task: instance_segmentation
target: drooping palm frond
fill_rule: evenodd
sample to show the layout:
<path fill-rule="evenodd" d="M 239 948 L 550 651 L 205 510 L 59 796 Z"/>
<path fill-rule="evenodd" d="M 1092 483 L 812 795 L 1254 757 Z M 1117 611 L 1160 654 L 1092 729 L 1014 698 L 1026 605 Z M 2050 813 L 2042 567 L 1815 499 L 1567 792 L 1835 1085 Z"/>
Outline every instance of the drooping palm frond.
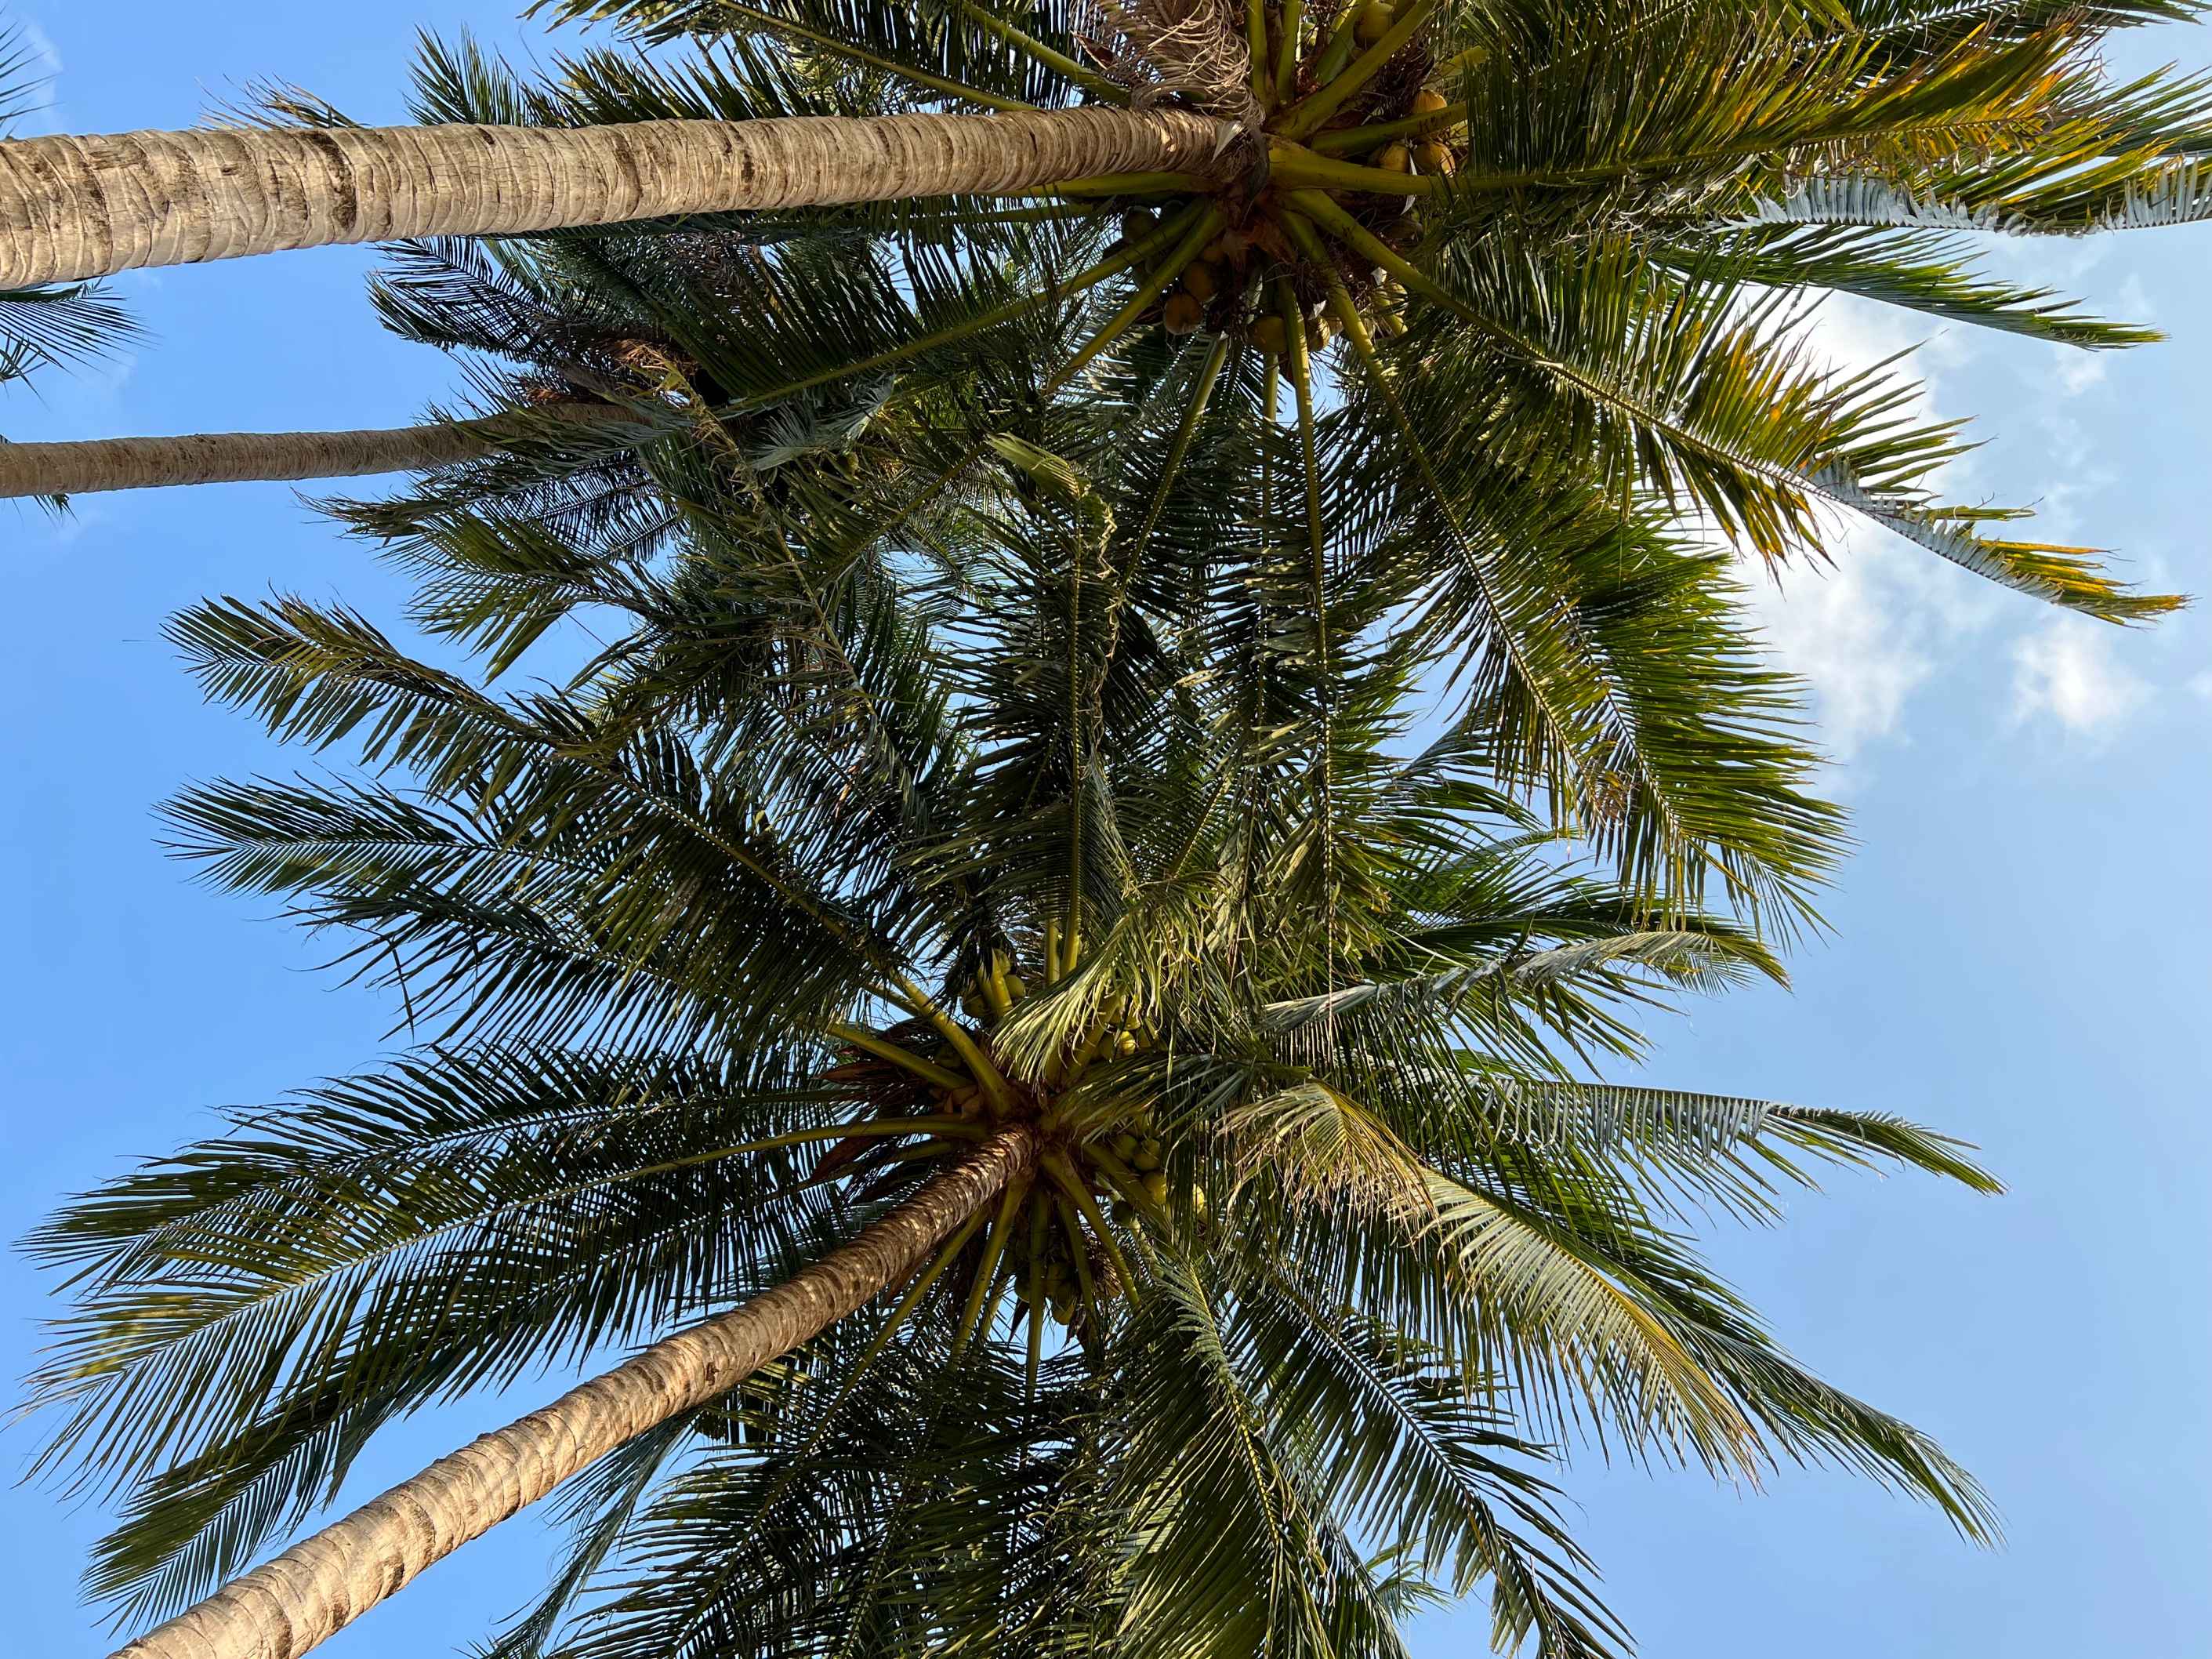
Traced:
<path fill-rule="evenodd" d="M 386 1073 L 326 1085 L 288 1109 L 240 1113 L 233 1133 L 85 1199 L 32 1238 L 33 1253 L 73 1274 L 87 1299 L 88 1318 L 61 1328 L 33 1388 L 67 1413 L 52 1455 L 81 1461 L 97 1491 L 129 1482 L 132 1500 L 87 1578 L 125 1620 L 166 1615 L 228 1575 L 331 1492 L 374 1431 L 420 1404 L 514 1378 L 749 1294 L 797 1254 L 831 1195 L 804 1181 L 805 1148 L 717 1156 L 715 1152 L 826 1120 L 828 1104 L 799 1055 L 767 1055 L 747 1066 L 513 1048 L 429 1051 Z M 746 1216 L 743 1249 L 727 1229 Z"/>

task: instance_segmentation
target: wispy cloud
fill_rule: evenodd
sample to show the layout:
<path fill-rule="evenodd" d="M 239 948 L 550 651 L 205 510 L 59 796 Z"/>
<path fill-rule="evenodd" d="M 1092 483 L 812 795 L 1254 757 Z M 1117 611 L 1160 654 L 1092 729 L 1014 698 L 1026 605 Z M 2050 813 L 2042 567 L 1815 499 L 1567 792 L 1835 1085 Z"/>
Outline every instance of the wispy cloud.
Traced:
<path fill-rule="evenodd" d="M 2052 379 L 2055 385 L 2063 396 L 2074 398 L 2106 382 L 2112 355 L 2105 352 L 2075 351 L 2068 353 L 2059 360 Z"/>
<path fill-rule="evenodd" d="M 1801 567 L 1785 573 L 1779 583 L 1753 569 L 1754 609 L 1780 662 L 1808 680 L 1825 746 L 1838 759 L 1856 759 L 1872 742 L 1899 733 L 1910 700 L 1960 639 L 1987 628 L 2002 602 L 1994 590 L 1867 522 L 1850 517 L 1839 520 L 1830 568 Z M 1924 383 L 1905 414 L 1923 422 L 1941 419 L 1937 403 L 1944 377 L 1971 361 L 1974 348 L 1954 332 L 1927 339 L 1897 312 L 1844 296 L 1825 304 L 1815 327 L 1815 348 L 1839 369 L 1869 368 L 1920 343 L 1906 369 Z M 1965 494 L 1966 462 L 1947 470 L 1945 485 Z"/>
<path fill-rule="evenodd" d="M 2075 616 L 2063 614 L 2014 643 L 2014 719 L 2022 723 L 2047 720 L 2073 736 L 2099 739 L 2110 737 L 2148 704 L 2153 694 L 2149 684 L 2119 660 L 2114 651 L 2115 641 L 2125 637 L 2118 629 Z"/>
<path fill-rule="evenodd" d="M 2009 646 L 2015 721 L 2053 726 L 2075 737 L 2103 738 L 2119 729 L 2153 699 L 2152 685 L 2128 665 L 2127 636 L 2077 617 L 2039 610 L 1856 520 L 1841 526 L 1832 568 L 1792 570 L 1780 590 L 1758 573 L 1759 619 L 1781 661 L 1807 679 L 1826 744 L 1838 759 L 1853 760 L 1879 741 L 1909 741 L 1913 701 L 1945 665 L 1963 657 L 1990 655 L 1990 633 L 2021 629 Z M 1839 368 L 1865 368 L 1922 342 L 1905 366 L 1923 384 L 1904 416 L 1931 422 L 1959 412 L 1948 405 L 1960 380 L 1971 378 L 1985 398 L 1992 383 L 2017 385 L 2021 395 L 2008 406 L 1992 409 L 1999 448 L 1960 458 L 1934 483 L 1948 499 L 1972 501 L 1999 494 L 2035 507 L 2034 536 L 2052 540 L 2094 539 L 2095 501 L 2119 476 L 2101 457 L 2109 355 L 2058 350 L 2030 353 L 2014 342 L 1992 348 L 1977 331 L 1953 328 L 1929 336 L 1924 319 L 1863 301 L 1839 297 L 1823 306 L 1814 337 L 1816 347 Z M 2007 246 L 2002 265 L 2015 278 L 2063 291 L 2075 290 L 2106 254 L 2101 244 Z M 2130 274 L 2104 310 L 2130 321 L 2150 321 L 2154 309 L 2140 280 Z M 2026 489 L 1994 486 L 1982 474 L 1991 466 L 2032 481 Z M 2191 684 L 2212 701 L 2212 672 Z"/>
<path fill-rule="evenodd" d="M 58 76 L 65 66 L 58 48 L 49 35 L 32 18 L 18 10 L 14 14 L 13 23 L 41 75 L 47 76 Z"/>
<path fill-rule="evenodd" d="M 65 66 L 62 53 L 50 35 L 30 15 L 12 6 L 0 12 L 0 27 L 13 28 L 19 47 L 27 55 L 27 77 L 39 83 L 31 106 L 10 125 L 9 137 L 21 137 L 40 136 L 68 131 L 54 88 Z"/>

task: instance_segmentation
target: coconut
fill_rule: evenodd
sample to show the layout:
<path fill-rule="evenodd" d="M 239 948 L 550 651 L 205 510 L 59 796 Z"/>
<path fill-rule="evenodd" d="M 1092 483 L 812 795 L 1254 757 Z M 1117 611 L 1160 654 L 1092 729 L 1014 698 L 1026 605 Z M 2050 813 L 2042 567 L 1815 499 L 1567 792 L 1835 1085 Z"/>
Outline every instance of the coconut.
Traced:
<path fill-rule="evenodd" d="M 1424 88 L 1415 95 L 1410 113 L 1415 117 L 1428 116 L 1443 112 L 1452 107 L 1444 95 L 1432 89 Z M 1433 132 L 1431 136 L 1464 143 L 1468 132 L 1467 123 L 1461 121 Z"/>
<path fill-rule="evenodd" d="M 1271 313 L 1259 319 L 1253 325 L 1251 334 L 1253 343 L 1264 352 L 1280 354 L 1287 343 L 1284 320 L 1280 316 Z"/>
<path fill-rule="evenodd" d="M 1162 323 L 1170 335 L 1186 336 L 1197 331 L 1202 320 L 1203 308 L 1200 301 L 1190 293 L 1180 292 L 1170 295 L 1164 309 Z"/>
<path fill-rule="evenodd" d="M 1121 215 L 1121 227 L 1123 237 L 1130 241 L 1139 240 L 1154 234 L 1158 228 L 1157 219 L 1151 210 L 1142 208 L 1130 208 Z"/>
<path fill-rule="evenodd" d="M 1419 242 L 1423 234 L 1422 227 L 1417 216 L 1408 214 L 1391 222 L 1380 231 L 1381 240 L 1394 249 L 1402 252 Z"/>
<path fill-rule="evenodd" d="M 1362 46 L 1371 46 L 1390 30 L 1395 21 L 1394 8 L 1383 0 L 1369 0 L 1358 14 L 1354 31 L 1356 39 Z"/>
<path fill-rule="evenodd" d="M 1412 153 L 1405 144 L 1395 143 L 1386 146 L 1376 155 L 1374 165 L 1383 170 L 1399 173 L 1409 173 L 1412 166 Z"/>
<path fill-rule="evenodd" d="M 1221 277 L 1219 268 L 1201 258 L 1189 265 L 1181 278 L 1182 289 L 1202 304 L 1210 301 L 1219 290 Z"/>
<path fill-rule="evenodd" d="M 1455 170 L 1456 160 L 1449 148 L 1440 141 L 1431 140 L 1422 143 L 1414 152 L 1414 160 L 1424 175 L 1450 176 Z"/>

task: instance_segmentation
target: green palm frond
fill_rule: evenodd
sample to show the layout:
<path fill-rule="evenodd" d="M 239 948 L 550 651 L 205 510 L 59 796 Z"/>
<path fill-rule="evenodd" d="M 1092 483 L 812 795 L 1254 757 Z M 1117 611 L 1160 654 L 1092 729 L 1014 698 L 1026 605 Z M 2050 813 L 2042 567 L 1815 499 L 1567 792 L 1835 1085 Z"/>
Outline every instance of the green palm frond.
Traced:
<path fill-rule="evenodd" d="M 517 1376 L 745 1294 L 793 1254 L 830 1195 L 804 1181 L 792 1158 L 717 1156 L 714 1148 L 760 1139 L 765 1121 L 789 1128 L 826 1121 L 829 1108 L 799 1057 L 772 1056 L 747 1073 L 720 1066 L 538 1049 L 429 1053 L 383 1073 L 328 1085 L 289 1108 L 239 1113 L 234 1133 L 84 1198 L 32 1237 L 32 1254 L 71 1274 L 83 1302 L 33 1379 L 33 1395 L 64 1415 L 51 1455 L 98 1466 L 94 1490 L 131 1490 L 123 1525 L 100 1553 L 87 1582 L 127 1620 L 163 1615 L 203 1593 L 330 1495 L 374 1431 L 416 1405 Z M 720 1230 L 742 1212 L 755 1257 L 729 1256 Z"/>

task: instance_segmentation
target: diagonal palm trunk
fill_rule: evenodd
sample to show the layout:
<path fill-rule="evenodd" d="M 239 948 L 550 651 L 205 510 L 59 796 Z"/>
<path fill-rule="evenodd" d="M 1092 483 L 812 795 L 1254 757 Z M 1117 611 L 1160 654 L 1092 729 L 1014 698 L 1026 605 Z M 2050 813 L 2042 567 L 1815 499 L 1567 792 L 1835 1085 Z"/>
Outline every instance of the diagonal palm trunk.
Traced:
<path fill-rule="evenodd" d="M 236 482 L 316 480 L 428 470 L 487 456 L 512 441 L 533 435 L 532 422 L 551 417 L 619 424 L 627 417 L 618 410 L 579 404 L 533 410 L 526 418 L 509 416 L 384 429 L 319 432 L 207 434 L 47 443 L 0 443 L 0 498 L 66 495 L 168 486 Z"/>
<path fill-rule="evenodd" d="M 757 1370 L 911 1276 L 941 1240 L 1032 1167 L 1036 1146 L 1026 1127 L 1006 1129 L 845 1245 L 741 1308 L 663 1341 L 507 1427 L 483 1436 L 258 1567 L 120 1650 L 112 1659 L 296 1659 L 445 1556 L 549 1492 L 562 1481 L 650 1427 L 709 1402 Z"/>
<path fill-rule="evenodd" d="M 46 137 L 0 144 L 0 289 L 94 278 L 138 267 L 193 263 L 317 246 L 448 235 L 496 235 L 714 212 L 974 193 L 1015 193 L 1073 177 L 1133 171 L 1211 172 L 1231 125 L 1192 111 L 1086 107 L 983 115 L 776 118 L 743 122 L 657 121 L 575 129 L 472 125 L 142 132 L 107 137 Z"/>

